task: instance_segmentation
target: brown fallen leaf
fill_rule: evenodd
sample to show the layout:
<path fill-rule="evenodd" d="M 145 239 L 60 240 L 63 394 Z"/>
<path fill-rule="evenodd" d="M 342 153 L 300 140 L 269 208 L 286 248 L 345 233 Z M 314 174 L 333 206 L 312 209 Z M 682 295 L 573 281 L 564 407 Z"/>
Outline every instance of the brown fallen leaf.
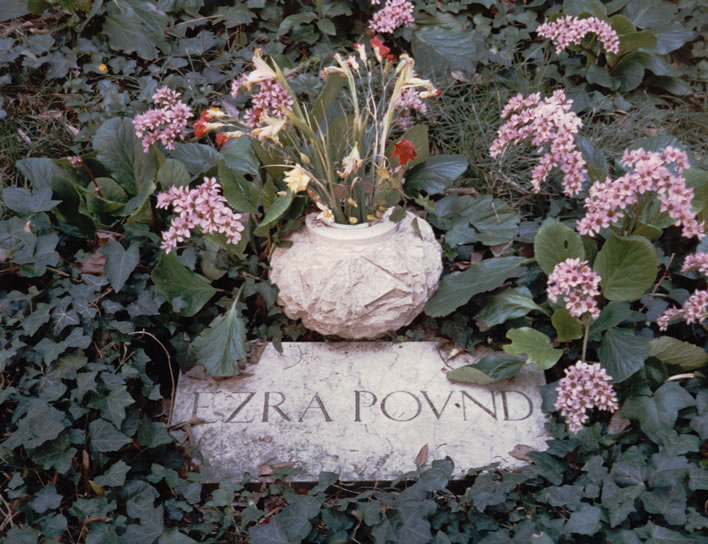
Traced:
<path fill-rule="evenodd" d="M 259 477 L 269 476 L 273 475 L 274 472 L 272 468 L 268 465 L 262 465 L 259 469 L 258 473 Z"/>
<path fill-rule="evenodd" d="M 533 461 L 526 455 L 530 452 L 537 451 L 534 447 L 528 445 L 522 444 L 518 444 L 508 453 L 513 457 L 519 460 L 531 463 Z"/>
<path fill-rule="evenodd" d="M 419 469 L 427 463 L 429 451 L 429 447 L 427 443 L 420 449 L 415 459 L 415 464 Z"/>
<path fill-rule="evenodd" d="M 613 414 L 610 420 L 608 427 L 608 434 L 615 435 L 620 433 L 630 426 L 631 423 L 630 420 L 623 418 L 620 414 L 619 410 Z"/>

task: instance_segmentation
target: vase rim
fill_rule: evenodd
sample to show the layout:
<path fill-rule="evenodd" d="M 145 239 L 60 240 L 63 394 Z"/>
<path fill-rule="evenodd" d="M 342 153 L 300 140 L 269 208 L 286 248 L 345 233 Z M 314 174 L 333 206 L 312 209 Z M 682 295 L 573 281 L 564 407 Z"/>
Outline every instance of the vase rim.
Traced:
<path fill-rule="evenodd" d="M 376 242 L 389 238 L 399 224 L 386 219 L 381 221 L 363 223 L 354 225 L 334 224 L 329 224 L 318 220 L 316 213 L 307 214 L 306 221 L 306 227 L 311 235 L 328 242 L 337 243 L 346 242 L 352 244 L 368 244 L 375 241 Z"/>

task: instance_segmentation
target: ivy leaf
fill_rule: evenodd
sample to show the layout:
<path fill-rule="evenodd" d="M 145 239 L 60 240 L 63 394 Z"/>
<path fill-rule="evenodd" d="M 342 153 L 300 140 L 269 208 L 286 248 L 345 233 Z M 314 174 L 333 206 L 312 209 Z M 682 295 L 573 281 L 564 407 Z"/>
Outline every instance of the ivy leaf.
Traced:
<path fill-rule="evenodd" d="M 111 286 L 116 293 L 120 292 L 128 278 L 139 262 L 140 257 L 137 244 L 132 244 L 127 252 L 120 243 L 110 238 L 107 243 L 98 250 L 106 257 L 104 269 L 106 276 L 110 282 Z"/>
<path fill-rule="evenodd" d="M 130 466 L 123 461 L 120 460 L 111 466 L 109 470 L 102 475 L 95 478 L 94 480 L 96 484 L 102 487 L 120 487 L 124 485 L 126 475 L 130 470 Z"/>
<path fill-rule="evenodd" d="M 3 201 L 7 207 L 13 211 L 17 212 L 20 216 L 29 215 L 40 212 L 50 211 L 59 204 L 62 200 L 52 200 L 52 189 L 48 187 L 37 189 L 33 193 L 27 189 L 18 187 L 10 187 L 4 189 L 2 193 Z"/>
<path fill-rule="evenodd" d="M 271 519 L 269 523 L 264 525 L 257 525 L 249 528 L 248 533 L 250 540 L 254 544 L 289 544 L 290 541 L 282 525 L 276 516 L 275 518 Z"/>
<path fill-rule="evenodd" d="M 536 310 L 548 316 L 547 312 L 533 301 L 533 296 L 527 287 L 518 287 L 516 288 L 509 288 L 497 294 L 492 295 L 483 309 L 474 316 L 480 330 L 484 331 L 496 325 L 501 324 L 508 320 L 524 316 L 531 311 Z"/>
<path fill-rule="evenodd" d="M 641 236 L 634 235 L 625 237 L 612 237 L 608 239 L 598 253 L 593 266 L 594 270 L 601 278 L 601 285 L 603 296 L 609 300 L 632 301 L 641 297 L 653 283 L 656 277 L 658 261 L 655 249 L 647 239 Z"/>
<path fill-rule="evenodd" d="M 117 451 L 125 445 L 130 443 L 130 439 L 109 422 L 102 419 L 96 419 L 89 424 L 89 435 L 91 448 L 98 452 L 104 452 Z"/>
<path fill-rule="evenodd" d="M 515 237 L 518 232 L 519 218 L 517 212 L 502 200 L 494 199 L 489 195 L 481 196 L 458 195 L 454 194 L 442 198 L 435 203 L 435 214 L 431 219 L 436 226 L 447 231 L 445 235 L 445 242 L 452 247 L 477 242 L 481 242 L 486 245 L 494 245 L 507 242 Z"/>
<path fill-rule="evenodd" d="M 679 481 L 670 487 L 661 487 L 645 493 L 641 497 L 642 502 L 646 511 L 652 514 L 662 514 L 668 524 L 682 526 L 686 524 L 686 492 L 683 483 Z"/>
<path fill-rule="evenodd" d="M 107 417 L 116 427 L 120 428 L 125 418 L 125 408 L 130 405 L 134 404 L 134 400 L 124 385 L 120 385 L 120 386 L 113 388 L 105 399 L 106 407 L 104 417 Z"/>
<path fill-rule="evenodd" d="M 573 533 L 591 536 L 600 530 L 601 522 L 601 516 L 602 512 L 600 508 L 592 506 L 588 504 L 583 504 L 578 510 L 572 513 L 564 528 L 564 532 L 569 533 Z"/>
<path fill-rule="evenodd" d="M 237 308 L 237 300 L 234 301 L 230 309 L 226 314 L 216 317 L 207 328 L 193 342 L 193 346 L 201 363 L 211 375 L 216 377 L 233 376 L 239 373 L 239 361 L 244 360 L 247 355 L 245 347 L 245 328 Z"/>
<path fill-rule="evenodd" d="M 509 330 L 506 335 L 513 343 L 504 346 L 504 351 L 511 355 L 520 356 L 527 355 L 527 364 L 535 364 L 539 370 L 546 370 L 554 366 L 563 354 L 565 350 L 553 348 L 550 338 L 543 333 L 534 329 L 528 327 L 524 327 Z"/>
<path fill-rule="evenodd" d="M 455 369 L 446 375 L 448 380 L 455 382 L 470 383 L 484 385 L 515 376 L 526 361 L 517 357 L 506 356 L 501 354 L 483 356 L 478 362 Z"/>
<path fill-rule="evenodd" d="M 50 510 L 57 509 L 60 505 L 63 497 L 57 491 L 54 485 L 48 485 L 35 494 L 34 497 L 30 503 L 30 507 L 37 513 L 42 514 Z"/>
<path fill-rule="evenodd" d="M 313 497 L 306 495 L 294 495 L 287 506 L 278 515 L 279 520 L 283 527 L 290 541 L 300 541 L 308 536 L 312 528 L 310 520 L 319 514 L 321 506 L 319 501 Z"/>
<path fill-rule="evenodd" d="M 650 338 L 635 335 L 632 329 L 611 328 L 605 335 L 598 349 L 598 355 L 601 365 L 613 379 L 613 383 L 620 383 L 628 378 L 644 366 L 644 362 L 649 353 Z"/>
<path fill-rule="evenodd" d="M 483 512 L 487 506 L 492 506 L 504 503 L 506 499 L 503 481 L 497 480 L 493 473 L 483 473 L 476 478 L 472 487 L 468 489 L 466 496 L 470 497 L 477 511 Z"/>
<path fill-rule="evenodd" d="M 142 512 L 139 525 L 134 524 L 128 526 L 120 541 L 129 544 L 152 544 L 162 533 L 164 529 L 164 507 L 161 505 L 154 508 L 148 508 Z"/>
<path fill-rule="evenodd" d="M 16 162 L 15 166 L 20 173 L 31 182 L 34 189 L 38 190 L 52 187 L 52 182 L 54 178 L 65 176 L 64 170 L 52 160 L 47 158 L 26 158 Z"/>
<path fill-rule="evenodd" d="M 154 268 L 151 277 L 156 287 L 170 302 L 175 310 L 183 316 L 190 317 L 196 314 L 217 291 L 213 288 L 208 280 L 202 276 L 191 271 L 180 263 L 172 253 L 168 254 L 163 253 Z M 181 301 L 182 307 L 177 303 Z"/>
<path fill-rule="evenodd" d="M 667 440 L 671 440 L 674 425 L 681 409 L 695 405 L 695 401 L 691 395 L 676 382 L 668 382 L 662 385 L 652 396 L 638 396 L 630 398 L 626 401 L 622 409 L 622 416 L 631 419 L 638 420 L 642 431 L 654 442 L 661 445 Z"/>
<path fill-rule="evenodd" d="M 704 349 L 691 343 L 685 342 L 669 336 L 662 336 L 651 340 L 648 356 L 656 358 L 666 364 L 679 365 L 683 370 L 690 371 L 698 369 L 708 364 L 708 352 Z"/>
<path fill-rule="evenodd" d="M 569 258 L 577 258 L 581 260 L 585 258 L 585 253 L 582 240 L 578 234 L 563 223 L 558 222 L 554 222 L 542 226 L 538 231 L 534 239 L 534 255 L 539 266 L 547 276 L 551 274 L 555 266 Z"/>
<path fill-rule="evenodd" d="M 45 400 L 33 399 L 30 404 L 26 414 L 18 421 L 16 429 L 2 445 L 11 450 L 19 446 L 29 449 L 34 448 L 56 438 L 65 427 L 64 422 L 64 413 L 50 406 Z"/>
<path fill-rule="evenodd" d="M 621 488 L 608 476 L 603 482 L 602 491 L 602 505 L 609 512 L 610 526 L 615 527 L 624 521 L 629 514 L 636 511 L 635 504 L 636 500 L 646 489 L 644 485 L 633 485 Z"/>
<path fill-rule="evenodd" d="M 436 293 L 428 302 L 424 312 L 431 317 L 438 317 L 450 314 L 457 308 L 465 304 L 474 295 L 495 289 L 510 277 L 517 276 L 523 272 L 522 266 L 530 261 L 521 257 L 501 257 L 486 260 L 473 264 L 465 271 L 444 277 Z"/>
<path fill-rule="evenodd" d="M 158 540 L 158 544 L 197 544 L 197 541 L 179 532 L 179 531 L 176 527 L 172 527 L 161 534 L 160 538 Z M 169 514 L 169 508 L 168 511 Z"/>

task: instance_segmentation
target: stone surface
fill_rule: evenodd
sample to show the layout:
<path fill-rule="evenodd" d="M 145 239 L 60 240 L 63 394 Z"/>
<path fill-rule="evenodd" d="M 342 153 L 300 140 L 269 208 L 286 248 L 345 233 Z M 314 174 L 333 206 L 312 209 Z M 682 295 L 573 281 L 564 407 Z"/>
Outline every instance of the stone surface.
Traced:
<path fill-rule="evenodd" d="M 410 213 L 399 223 L 381 222 L 368 227 L 345 229 L 313 224 L 314 213 L 308 216 L 308 226 L 290 236 L 292 247 L 276 249 L 271 258 L 270 280 L 279 287 L 278 302 L 290 319 L 301 319 L 305 326 L 324 335 L 334 335 L 348 339 L 375 338 L 409 324 L 422 310 L 427 301 L 437 288 L 442 269 L 441 249 L 429 224 Z"/>
<path fill-rule="evenodd" d="M 513 379 L 483 387 L 449 382 L 444 373 L 470 362 L 466 355 L 449 360 L 437 343 L 340 342 L 336 343 L 283 343 L 283 355 L 267 344 L 258 363 L 247 368 L 248 375 L 225 379 L 181 375 L 175 399 L 173 425 L 191 421 L 190 427 L 182 426 L 181 439 L 189 435 L 210 465 L 203 468 L 215 481 L 227 477 L 241 478 L 246 471 L 255 477 L 264 467 L 290 462 L 303 470 L 294 480 L 316 480 L 321 470 L 337 472 L 342 480 L 391 480 L 415 468 L 415 456 L 427 443 L 430 460 L 451 456 L 460 475 L 467 469 L 497 462 L 506 469 L 524 464 L 509 454 L 518 444 L 544 451 L 546 437 L 539 387 L 545 383 L 543 373 L 527 366 Z"/>

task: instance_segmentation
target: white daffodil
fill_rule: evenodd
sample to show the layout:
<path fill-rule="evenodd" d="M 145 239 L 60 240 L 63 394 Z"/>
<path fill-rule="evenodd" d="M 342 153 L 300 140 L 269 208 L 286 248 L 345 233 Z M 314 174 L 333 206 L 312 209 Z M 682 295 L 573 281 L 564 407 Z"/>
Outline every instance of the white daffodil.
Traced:
<path fill-rule="evenodd" d="M 317 207 L 321 210 L 321 213 L 317 215 L 317 220 L 322 221 L 326 223 L 334 223 L 334 215 L 332 211 L 326 206 L 320 202 L 316 202 Z"/>
<path fill-rule="evenodd" d="M 263 58 L 261 49 L 257 48 L 254 52 L 252 61 L 256 69 L 247 74 L 243 84 L 249 91 L 252 84 L 263 81 L 277 78 L 277 74 L 266 62 Z"/>
<path fill-rule="evenodd" d="M 342 161 L 343 170 L 338 170 L 337 173 L 339 177 L 343 179 L 347 177 L 353 173 L 356 173 L 362 165 L 363 161 L 360 156 L 358 148 L 358 144 L 355 144 L 351 151 Z"/>
<path fill-rule="evenodd" d="M 290 190 L 294 193 L 305 191 L 311 178 L 307 171 L 303 169 L 300 165 L 296 165 L 285 176 L 284 180 Z"/>
<path fill-rule="evenodd" d="M 252 135 L 258 138 L 259 141 L 263 142 L 266 138 L 270 139 L 280 146 L 278 134 L 283 128 L 288 120 L 267 116 L 265 118 L 266 125 L 252 130 Z"/>

